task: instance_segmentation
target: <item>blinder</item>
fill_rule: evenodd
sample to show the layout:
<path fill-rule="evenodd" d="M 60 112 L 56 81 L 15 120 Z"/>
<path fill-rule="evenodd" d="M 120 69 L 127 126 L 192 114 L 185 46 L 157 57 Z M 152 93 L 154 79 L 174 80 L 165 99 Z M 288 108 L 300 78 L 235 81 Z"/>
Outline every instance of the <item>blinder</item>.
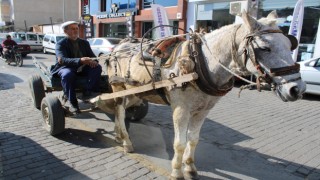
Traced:
<path fill-rule="evenodd" d="M 254 47 L 252 41 L 253 41 L 255 36 L 259 36 L 263 34 L 274 33 L 282 33 L 282 31 L 280 30 L 263 30 L 265 31 L 260 31 L 250 34 L 245 37 L 245 45 L 243 53 L 244 57 L 243 55 L 244 64 L 246 64 L 247 59 L 250 59 L 253 64 L 256 68 L 258 72 L 259 76 L 256 80 L 264 79 L 267 83 L 271 84 L 272 82 L 272 77 L 279 76 L 291 75 L 292 74 L 299 73 L 300 69 L 300 65 L 296 63 L 294 65 L 277 68 L 270 68 L 266 67 L 260 62 L 256 59 Z M 286 35 L 289 39 L 292 45 L 291 50 L 293 50 L 298 47 L 298 42 L 296 38 L 294 36 L 290 35 Z"/>
<path fill-rule="evenodd" d="M 298 41 L 296 37 L 292 35 L 288 35 L 290 34 L 286 35 L 286 37 L 290 40 L 291 44 L 291 51 L 295 50 L 298 46 Z"/>

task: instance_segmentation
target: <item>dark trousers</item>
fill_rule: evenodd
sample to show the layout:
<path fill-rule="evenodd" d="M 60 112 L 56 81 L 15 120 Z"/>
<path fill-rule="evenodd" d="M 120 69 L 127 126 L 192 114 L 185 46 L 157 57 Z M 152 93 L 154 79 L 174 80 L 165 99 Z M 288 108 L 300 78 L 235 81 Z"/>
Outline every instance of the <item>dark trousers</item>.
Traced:
<path fill-rule="evenodd" d="M 68 98 L 71 104 L 77 106 L 78 102 L 76 96 L 75 87 L 76 89 L 76 80 L 78 76 L 86 76 L 88 80 L 87 85 L 86 83 L 85 91 L 89 91 L 98 92 L 99 90 L 99 85 L 101 76 L 102 68 L 99 64 L 97 67 L 93 68 L 86 66 L 83 68 L 82 72 L 78 73 L 76 68 L 64 68 L 59 71 L 58 74 L 61 78 L 61 82 L 63 89 L 64 93 Z"/>

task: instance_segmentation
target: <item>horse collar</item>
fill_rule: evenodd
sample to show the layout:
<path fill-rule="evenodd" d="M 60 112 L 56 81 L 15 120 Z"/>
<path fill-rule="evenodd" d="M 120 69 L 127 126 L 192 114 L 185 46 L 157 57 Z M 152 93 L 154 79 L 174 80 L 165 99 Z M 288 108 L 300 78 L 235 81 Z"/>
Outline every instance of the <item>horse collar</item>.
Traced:
<path fill-rule="evenodd" d="M 201 49 L 201 39 L 197 36 L 200 36 L 196 33 L 190 33 L 190 40 L 189 51 L 191 52 L 190 59 L 194 60 L 195 66 L 195 70 L 199 77 L 196 81 L 196 83 L 200 90 L 205 93 L 212 96 L 223 96 L 229 92 L 233 87 L 234 82 L 234 78 L 231 78 L 228 83 L 222 86 L 218 87 L 210 78 L 209 70 L 208 69 L 204 60 L 204 56 Z"/>

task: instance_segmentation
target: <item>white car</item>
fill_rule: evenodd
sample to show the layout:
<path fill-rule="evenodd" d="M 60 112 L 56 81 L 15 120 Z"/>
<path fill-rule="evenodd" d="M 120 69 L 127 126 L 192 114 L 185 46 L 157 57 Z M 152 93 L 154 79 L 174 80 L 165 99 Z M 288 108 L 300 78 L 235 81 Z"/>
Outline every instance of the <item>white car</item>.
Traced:
<path fill-rule="evenodd" d="M 108 54 L 113 51 L 114 47 L 123 39 L 119 38 L 114 38 L 104 37 L 100 37 L 98 38 L 94 38 L 88 39 L 89 42 L 92 49 L 94 53 L 97 57 L 101 56 L 103 54 Z"/>
<path fill-rule="evenodd" d="M 44 36 L 42 44 L 43 48 L 43 53 L 45 54 L 49 52 L 50 53 L 56 54 L 55 53 L 55 47 L 56 43 L 65 38 L 67 36 L 64 34 L 45 34 L 45 36 Z"/>
<path fill-rule="evenodd" d="M 309 60 L 298 62 L 300 65 L 300 71 L 302 80 L 306 83 L 306 93 L 320 95 L 320 57 L 316 57 L 318 58 L 313 58 Z"/>

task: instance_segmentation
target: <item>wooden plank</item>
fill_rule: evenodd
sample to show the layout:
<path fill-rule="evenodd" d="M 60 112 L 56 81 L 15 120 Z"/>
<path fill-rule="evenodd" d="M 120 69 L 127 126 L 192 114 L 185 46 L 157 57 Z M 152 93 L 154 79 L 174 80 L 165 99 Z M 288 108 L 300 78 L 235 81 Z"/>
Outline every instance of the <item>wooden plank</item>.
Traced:
<path fill-rule="evenodd" d="M 95 98 L 90 102 L 94 102 L 99 99 L 100 100 L 106 100 L 121 97 L 134 94 L 145 92 L 150 90 L 157 89 L 169 86 L 171 86 L 187 82 L 197 79 L 198 77 L 197 73 L 192 73 L 177 77 L 170 79 L 164 80 L 157 82 L 154 83 L 154 87 L 151 83 L 149 84 L 144 85 L 121 91 L 110 93 L 103 94 Z"/>

